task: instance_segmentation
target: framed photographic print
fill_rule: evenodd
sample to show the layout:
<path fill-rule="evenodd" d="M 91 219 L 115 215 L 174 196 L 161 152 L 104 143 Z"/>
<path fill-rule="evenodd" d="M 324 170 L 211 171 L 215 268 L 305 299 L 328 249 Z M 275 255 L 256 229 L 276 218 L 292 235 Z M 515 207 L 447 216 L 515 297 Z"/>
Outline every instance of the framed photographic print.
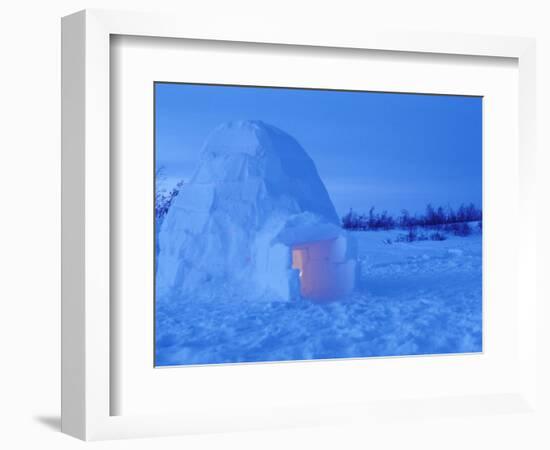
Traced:
<path fill-rule="evenodd" d="M 533 282 L 535 262 L 532 207 L 534 99 L 534 45 L 531 39 L 371 32 L 360 35 L 261 28 L 204 27 L 190 20 L 150 14 L 87 11 L 63 18 L 63 431 L 83 439 L 100 439 L 373 420 L 395 416 L 395 404 L 405 402 L 411 418 L 419 411 L 459 411 L 463 415 L 492 414 L 503 406 L 518 413 L 528 410 L 535 395 L 536 295 Z"/>
<path fill-rule="evenodd" d="M 160 366 L 482 352 L 482 97 L 289 88 L 163 83 L 155 83 L 156 291 L 155 365 Z"/>

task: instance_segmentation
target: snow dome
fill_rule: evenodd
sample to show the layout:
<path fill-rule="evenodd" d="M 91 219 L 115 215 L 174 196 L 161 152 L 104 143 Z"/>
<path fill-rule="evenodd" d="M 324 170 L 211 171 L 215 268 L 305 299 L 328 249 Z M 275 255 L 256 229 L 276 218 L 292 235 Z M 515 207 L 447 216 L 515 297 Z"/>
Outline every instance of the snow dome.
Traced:
<path fill-rule="evenodd" d="M 168 297 L 234 296 L 248 299 L 289 300 L 304 298 L 322 300 L 340 297 L 352 291 L 355 283 L 355 243 L 340 226 L 337 214 L 313 161 L 294 138 L 277 128 L 259 121 L 238 121 L 224 124 L 215 129 L 204 145 L 194 174 L 175 199 L 162 224 L 158 237 L 157 286 L 160 301 Z"/>

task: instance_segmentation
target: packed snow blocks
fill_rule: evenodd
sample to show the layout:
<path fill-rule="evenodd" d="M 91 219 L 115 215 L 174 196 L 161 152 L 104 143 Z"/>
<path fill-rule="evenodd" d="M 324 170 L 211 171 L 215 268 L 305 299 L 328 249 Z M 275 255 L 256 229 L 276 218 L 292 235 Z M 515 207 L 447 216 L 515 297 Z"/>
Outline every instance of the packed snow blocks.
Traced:
<path fill-rule="evenodd" d="M 163 221 L 159 234 L 159 250 L 157 264 L 157 301 L 208 297 L 239 298 L 257 300 L 293 300 L 303 298 L 315 300 L 330 300 L 344 297 L 354 289 L 356 274 L 356 242 L 340 225 L 338 216 L 313 161 L 294 138 L 277 128 L 260 121 L 241 121 L 224 124 L 213 131 L 202 149 L 198 165 L 190 181 L 183 186 Z"/>

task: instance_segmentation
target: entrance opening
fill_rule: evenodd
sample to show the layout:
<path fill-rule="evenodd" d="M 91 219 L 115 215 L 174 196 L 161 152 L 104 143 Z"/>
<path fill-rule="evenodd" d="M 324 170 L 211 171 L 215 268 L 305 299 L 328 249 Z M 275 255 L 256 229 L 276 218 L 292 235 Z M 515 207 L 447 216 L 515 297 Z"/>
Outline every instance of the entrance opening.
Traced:
<path fill-rule="evenodd" d="M 299 270 L 299 274 L 300 278 L 302 277 L 304 265 L 304 262 L 307 258 L 307 249 L 302 249 L 296 248 L 292 250 L 292 268 Z"/>
<path fill-rule="evenodd" d="M 292 268 L 299 271 L 300 293 L 303 297 L 318 300 L 327 300 L 337 298 L 348 294 L 353 290 L 355 279 L 355 262 L 346 258 L 346 243 L 344 239 L 337 239 L 318 241 L 296 245 L 292 248 Z"/>
<path fill-rule="evenodd" d="M 313 283 L 311 279 L 313 274 L 308 269 L 308 251 L 306 247 L 295 247 L 292 251 L 292 268 L 299 271 L 300 293 L 303 297 L 311 297 L 311 287 Z"/>

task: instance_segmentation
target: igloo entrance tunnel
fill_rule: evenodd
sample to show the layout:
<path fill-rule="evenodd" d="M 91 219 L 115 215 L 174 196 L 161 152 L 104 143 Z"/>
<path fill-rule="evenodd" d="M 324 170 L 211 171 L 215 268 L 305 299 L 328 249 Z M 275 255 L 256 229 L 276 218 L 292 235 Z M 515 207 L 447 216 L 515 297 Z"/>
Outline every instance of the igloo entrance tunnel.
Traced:
<path fill-rule="evenodd" d="M 341 226 L 332 202 L 312 160 L 294 138 L 277 128 L 259 121 L 240 121 L 220 125 L 208 138 L 201 152 L 198 165 L 189 182 L 185 184 L 171 206 L 162 224 L 158 237 L 157 282 L 157 299 L 231 296 L 255 300 L 293 300 L 303 298 L 317 300 L 325 300 L 343 297 L 354 289 L 356 274 L 356 243 Z"/>
<path fill-rule="evenodd" d="M 347 239 L 340 236 L 336 239 L 311 242 L 296 245 L 292 247 L 292 268 L 298 270 L 300 285 L 300 293 L 302 297 L 321 300 L 326 299 L 338 298 L 349 294 L 353 288 L 355 281 L 355 261 L 349 258 L 349 254 L 346 249 Z"/>

